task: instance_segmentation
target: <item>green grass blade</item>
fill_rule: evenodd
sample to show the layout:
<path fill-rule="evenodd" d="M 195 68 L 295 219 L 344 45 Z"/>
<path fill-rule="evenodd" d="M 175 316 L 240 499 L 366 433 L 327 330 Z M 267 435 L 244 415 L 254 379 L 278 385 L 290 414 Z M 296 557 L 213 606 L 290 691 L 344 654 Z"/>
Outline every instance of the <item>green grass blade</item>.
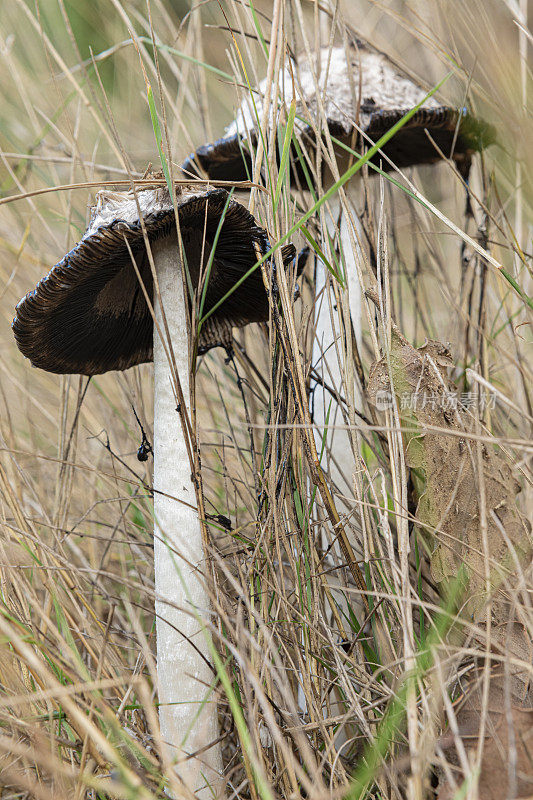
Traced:
<path fill-rule="evenodd" d="M 461 595 L 464 578 L 464 573 L 461 569 L 458 575 L 448 588 L 447 596 L 436 615 L 423 647 L 419 647 L 415 657 L 415 665 L 412 671 L 406 675 L 398 687 L 383 717 L 374 741 L 368 745 L 352 778 L 351 785 L 344 796 L 344 800 L 364 800 L 368 786 L 372 783 L 391 744 L 397 739 L 398 733 L 405 728 L 407 700 L 410 687 L 416 689 L 418 682 L 423 680 L 434 663 L 436 649 L 445 638 L 449 630 L 457 621 L 455 614 L 456 606 Z"/>
<path fill-rule="evenodd" d="M 226 214 L 234 192 L 234 188 L 232 188 L 227 197 L 217 228 L 213 241 L 206 269 L 206 273 L 204 281 L 198 315 L 201 320 L 212 266 L 219 237 L 225 218 Z M 199 321 L 197 333 L 200 333 L 202 323 Z"/>
<path fill-rule="evenodd" d="M 344 289 L 345 287 L 344 281 L 328 260 L 320 246 L 308 230 L 302 227 L 301 232 L 313 249 L 317 255 L 342 288 Z"/>
<path fill-rule="evenodd" d="M 249 0 L 249 7 L 251 11 L 254 24 L 260 42 L 263 48 L 264 54 L 268 62 L 268 49 L 259 21 L 258 17 L 253 4 L 252 0 Z"/>
<path fill-rule="evenodd" d="M 161 50 L 204 69 L 225 80 L 233 83 L 235 79 L 233 75 L 198 59 L 189 54 L 170 46 L 158 42 L 157 49 Z M 83 66 L 89 71 L 94 70 L 94 62 L 100 63 L 113 56 L 121 49 L 129 45 L 135 44 L 132 39 L 127 39 L 122 42 L 102 51 L 95 53 L 93 57 L 82 62 L 82 65 L 77 65 L 73 68 L 73 72 L 79 69 Z M 136 40 L 152 47 L 154 44 L 151 38 L 146 36 L 137 36 Z"/>
<path fill-rule="evenodd" d="M 195 65 L 203 68 L 224 79 L 233 83 L 235 76 L 196 58 L 184 52 L 170 46 L 159 43 L 157 45 L 158 50 L 160 50 L 176 56 Z M 136 38 L 142 42 L 153 46 L 152 38 L 140 36 Z"/>
<path fill-rule="evenodd" d="M 499 271 L 525 303 L 529 306 L 529 308 L 533 309 L 533 299 L 526 294 L 519 285 L 513 277 L 502 267 L 501 267 Z"/>
<path fill-rule="evenodd" d="M 226 669 L 218 652 L 211 640 L 209 640 L 210 649 L 217 675 L 222 685 L 231 710 L 234 721 L 244 748 L 249 754 L 253 753 L 252 740 L 251 736 L 248 730 L 241 706 L 236 696 Z M 252 759 L 250 759 L 251 764 L 254 775 L 257 788 L 262 800 L 275 800 L 270 787 L 264 778 L 254 766 Z"/>
<path fill-rule="evenodd" d="M 147 82 L 146 86 L 147 90 L 147 96 L 151 119 L 161 164 L 170 197 L 174 207 L 175 212 L 177 211 L 171 177 L 166 156 L 163 150 L 162 134 L 152 89 L 151 84 Z M 192 301 L 194 292 L 186 257 L 185 249 L 183 247 L 183 258 L 185 273 L 189 295 Z"/>
<path fill-rule="evenodd" d="M 171 198 L 173 197 L 173 192 L 171 178 L 166 157 L 163 148 L 162 134 L 154 98 L 151 84 L 147 83 L 147 96 L 151 119 L 153 129 L 163 172 Z"/>

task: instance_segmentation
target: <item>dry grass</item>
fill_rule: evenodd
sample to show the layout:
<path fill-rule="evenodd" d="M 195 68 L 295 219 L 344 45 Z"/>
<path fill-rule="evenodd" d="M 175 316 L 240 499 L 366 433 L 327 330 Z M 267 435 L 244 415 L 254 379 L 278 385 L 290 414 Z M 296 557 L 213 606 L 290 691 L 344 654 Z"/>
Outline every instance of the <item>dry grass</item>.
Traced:
<path fill-rule="evenodd" d="M 354 472 L 340 475 L 326 448 L 318 468 L 315 458 L 323 433 L 310 428 L 309 393 L 323 369 L 313 361 L 314 265 L 310 259 L 294 302 L 295 275 L 276 262 L 278 301 L 270 325 L 239 332 L 234 364 L 215 350 L 200 362 L 196 378 L 197 418 L 214 571 L 212 631 L 232 690 L 218 689 L 229 798 L 432 798 L 438 774 L 462 783 L 446 740 L 457 738 L 457 701 L 477 668 L 488 688 L 491 666 L 519 664 L 527 675 L 532 627 L 530 565 L 513 558 L 500 592 L 521 627 L 521 651 L 498 647 L 498 627 L 510 617 L 462 614 L 459 588 L 443 612 L 444 590 L 429 571 L 434 540 L 415 525 L 418 489 L 405 459 L 398 417 L 375 410 L 357 376 L 348 307 L 333 278 L 323 294 L 338 328 L 342 381 L 334 390 L 345 399 L 330 426 L 347 427 Z M 129 38 L 128 25 L 141 37 L 151 36 L 145 3 L 3 0 L 0 27 L 3 102 L 0 112 L 1 197 L 62 185 L 81 186 L 0 205 L 1 346 L 0 379 L 0 637 L 0 782 L 3 798 L 153 798 L 166 796 L 156 706 L 150 468 L 135 459 L 141 439 L 132 404 L 151 440 L 151 366 L 91 379 L 50 375 L 31 369 L 15 348 L 10 328 L 15 302 L 81 237 L 92 192 L 83 185 L 141 174 L 157 154 L 137 52 L 129 42 L 100 60 L 98 54 Z M 366 174 L 341 202 L 344 215 L 360 214 L 369 241 L 359 265 L 364 288 L 380 285 L 381 304 L 366 299 L 360 355 L 366 383 L 372 363 L 390 353 L 392 320 L 415 347 L 427 337 L 449 343 L 455 365 L 450 374 L 461 392 L 491 385 L 499 397 L 493 409 L 472 410 L 464 436 L 471 443 L 478 490 L 482 564 L 491 558 L 481 445 L 501 455 L 522 489 L 517 501 L 524 516 L 531 515 L 531 311 L 505 281 L 442 220 L 388 182 Z M 527 3 L 482 2 L 349 2 L 345 20 L 431 86 L 451 69 L 442 97 L 460 106 L 466 98 L 497 126 L 500 145 L 474 161 L 472 215 L 465 214 L 465 189 L 450 163 L 421 168 L 408 176 L 444 217 L 490 251 L 528 295 L 532 295 L 531 264 L 531 132 L 525 112 L 532 82 L 522 60 L 531 36 L 515 22 Z M 177 165 L 192 148 L 221 134 L 246 89 L 243 66 L 253 86 L 270 70 L 275 80 L 287 46 L 299 53 L 329 35 L 331 20 L 308 0 L 255 3 L 256 16 L 239 0 L 192 5 L 151 0 L 155 35 L 182 54 L 158 52 L 172 160 Z M 262 192 L 243 197 L 276 242 L 314 205 L 308 193 L 291 192 L 285 180 L 277 210 Z M 361 593 L 337 543 L 341 524 L 357 553 L 367 592 Z M 333 264 L 340 257 L 327 237 L 327 205 L 307 225 Z M 275 186 L 277 130 L 265 129 L 265 155 Z M 157 85 L 152 49 L 143 39 L 138 45 L 148 76 Z M 506 754 L 512 796 L 516 742 Z M 469 780 L 455 797 L 479 797 Z M 363 396 L 361 416 L 353 411 L 356 393 Z M 198 61 L 235 76 L 234 83 Z M 487 718 L 488 689 L 478 710 Z M 508 690 L 505 707 L 517 705 Z M 318 384 L 314 394 L 332 395 Z"/>

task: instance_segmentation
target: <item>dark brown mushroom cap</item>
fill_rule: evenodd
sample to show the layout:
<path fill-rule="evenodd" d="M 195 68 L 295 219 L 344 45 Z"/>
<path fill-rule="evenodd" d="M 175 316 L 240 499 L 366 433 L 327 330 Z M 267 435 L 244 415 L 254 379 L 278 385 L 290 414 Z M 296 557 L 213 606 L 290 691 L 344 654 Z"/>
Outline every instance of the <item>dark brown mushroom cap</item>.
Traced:
<path fill-rule="evenodd" d="M 236 133 L 200 147 L 185 160 L 181 167 L 184 172 L 195 177 L 207 177 L 215 181 L 240 181 L 251 180 L 253 169 L 252 155 L 244 138 L 240 134 Z M 251 131 L 253 147 L 257 142 L 255 131 Z"/>
<path fill-rule="evenodd" d="M 387 57 L 360 41 L 350 49 L 351 60 L 347 62 L 344 48 L 324 49 L 321 54 L 321 81 L 324 110 L 330 134 L 358 152 L 364 150 L 366 141 L 353 125 L 354 121 L 374 143 L 426 96 L 426 92 L 397 68 Z M 472 116 L 465 108 L 457 109 L 441 105 L 431 97 L 382 148 L 383 153 L 399 168 L 441 160 L 438 149 L 446 156 L 452 156 L 459 164 L 468 163 L 471 155 L 496 141 L 494 129 L 485 122 Z M 212 144 L 204 145 L 188 157 L 181 167 L 185 172 L 202 177 L 206 175 L 214 180 L 245 180 L 251 177 L 252 153 L 257 144 L 257 130 L 251 109 L 243 103 L 234 122 L 229 126 L 225 137 Z M 301 98 L 297 98 L 297 115 L 295 127 L 307 151 L 313 153 L 316 141 L 313 127 L 305 121 L 306 109 L 317 121 L 319 117 L 315 83 L 308 65 L 304 60 L 297 65 L 301 83 Z M 292 152 L 293 177 L 297 176 L 305 188 L 304 171 L 298 163 L 298 155 Z M 287 94 L 287 104 L 292 98 L 292 80 L 286 69 L 280 80 Z M 385 170 L 394 168 L 379 152 L 370 160 Z M 262 110 L 262 94 L 266 87 L 262 84 L 254 101 L 260 117 Z M 336 145 L 337 157 L 347 154 Z M 361 93 L 355 103 L 352 88 Z"/>
<path fill-rule="evenodd" d="M 132 212 L 132 197 L 124 204 L 117 203 L 113 214 L 104 224 L 92 223 L 83 239 L 17 305 L 13 329 L 18 348 L 35 366 L 54 373 L 100 374 L 110 370 L 121 370 L 153 359 L 153 321 L 128 250 L 128 243 L 149 297 L 153 299 L 152 276 L 138 214 Z M 256 262 L 258 254 L 264 255 L 269 248 L 266 232 L 256 224 L 254 217 L 239 203 L 230 199 L 217 243 L 206 294 L 204 313 L 210 310 Z M 204 234 L 203 261 L 207 264 L 215 234 L 228 198 L 225 190 L 217 189 L 198 194 L 177 196 L 177 205 L 181 236 L 193 286 L 198 286 Z M 203 352 L 219 344 L 228 344 L 231 327 L 268 319 L 268 301 L 259 269 L 256 269 L 204 324 L 200 334 L 198 349 Z M 173 208 L 167 192 L 166 201 L 160 202 L 161 190 L 148 190 L 137 194 L 142 201 L 150 191 L 156 201 L 141 203 L 148 238 L 152 241 L 172 233 L 176 226 Z M 294 248 L 288 245 L 283 252 L 285 262 L 294 258 Z"/>

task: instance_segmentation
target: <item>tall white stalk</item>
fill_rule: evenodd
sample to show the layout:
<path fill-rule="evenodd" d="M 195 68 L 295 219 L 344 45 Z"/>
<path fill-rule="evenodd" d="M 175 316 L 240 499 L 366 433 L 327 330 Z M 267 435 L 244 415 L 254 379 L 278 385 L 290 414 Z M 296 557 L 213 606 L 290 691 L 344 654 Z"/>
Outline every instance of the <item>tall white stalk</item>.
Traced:
<path fill-rule="evenodd" d="M 316 286 L 315 338 L 313 348 L 313 364 L 325 384 L 334 389 L 342 397 L 349 400 L 351 394 L 344 382 L 344 371 L 341 359 L 345 351 L 344 343 L 340 339 L 340 309 L 335 309 L 335 298 L 332 291 L 328 292 L 326 286 L 326 269 L 320 260 L 317 265 Z M 341 408 L 332 394 L 318 383 L 314 390 L 313 416 L 316 427 L 315 437 L 318 451 L 322 445 L 323 435 L 327 420 L 327 431 L 325 435 L 325 449 L 330 455 L 330 476 L 343 494 L 351 495 L 353 490 L 353 475 L 355 463 L 348 430 L 344 426 L 344 419 Z M 342 214 L 339 227 L 340 241 L 346 272 L 345 290 L 348 294 L 348 305 L 356 342 L 361 345 L 361 292 L 355 260 L 358 256 L 352 245 L 346 214 Z M 336 196 L 330 203 L 326 223 L 330 237 L 335 237 L 341 207 L 340 202 Z M 357 408 L 359 395 L 354 387 Z"/>
<path fill-rule="evenodd" d="M 161 735 L 168 748 L 167 754 L 175 761 L 178 777 L 198 800 L 216 797 L 221 784 L 222 763 L 220 745 L 211 747 L 197 757 L 185 760 L 186 756 L 204 748 L 218 737 L 217 706 L 208 689 L 213 679 L 205 633 L 200 618 L 207 619 L 210 605 L 204 582 L 205 556 L 190 465 L 177 404 L 168 357 L 159 335 L 154 331 L 154 504 L 155 526 L 154 557 L 157 627 L 157 655 Z M 189 403 L 188 333 L 177 238 L 173 235 L 156 241 L 152 246 L 161 299 L 184 398 Z M 156 321 L 161 332 L 165 331 L 160 304 L 156 299 L 155 308 Z"/>
<path fill-rule="evenodd" d="M 340 323 L 341 311 L 335 308 L 334 294 L 325 289 L 327 281 L 326 269 L 320 261 L 317 266 L 316 285 L 316 297 L 322 298 L 317 303 L 315 314 L 315 326 L 316 334 L 313 351 L 313 362 L 324 382 L 333 388 L 349 402 L 353 397 L 360 410 L 360 398 L 356 388 L 346 386 L 344 378 L 346 373 L 341 360 L 347 348 L 340 339 L 341 329 Z M 355 462 L 349 432 L 343 427 L 345 418 L 339 405 L 333 396 L 321 386 L 316 386 L 314 400 L 314 421 L 319 428 L 316 432 L 317 447 L 321 446 L 325 435 L 325 451 L 330 454 L 329 472 L 331 478 L 343 494 L 350 497 L 353 491 L 353 477 Z M 331 198 L 326 216 L 326 228 L 330 238 L 335 240 L 337 229 L 345 267 L 345 289 L 349 301 L 344 303 L 344 312 L 349 311 L 356 341 L 359 347 L 362 339 L 361 323 L 361 290 L 355 260 L 358 256 L 351 241 L 357 242 L 357 236 L 350 236 L 349 221 L 343 212 L 340 198 L 338 193 Z M 328 92 L 335 96 L 336 77 L 338 66 L 336 59 L 331 63 L 331 54 L 328 49 L 327 58 L 319 57 L 317 65 L 319 76 L 327 70 Z M 318 17 L 320 44 L 331 48 L 333 44 L 330 15 L 321 10 Z M 336 180 L 341 176 L 336 169 L 332 180 Z M 346 61 L 341 57 L 339 63 L 343 69 Z M 353 214 L 354 225 L 358 225 L 358 217 Z M 328 420 L 328 431 L 324 434 L 325 421 Z M 328 185 L 324 185 L 322 189 L 327 190 Z"/>

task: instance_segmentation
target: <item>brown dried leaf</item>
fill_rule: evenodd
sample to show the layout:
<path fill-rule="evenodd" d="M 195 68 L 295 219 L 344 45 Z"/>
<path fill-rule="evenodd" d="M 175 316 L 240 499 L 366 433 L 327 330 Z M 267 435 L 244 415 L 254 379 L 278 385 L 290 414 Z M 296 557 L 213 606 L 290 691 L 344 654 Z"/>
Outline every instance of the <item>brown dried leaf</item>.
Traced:
<path fill-rule="evenodd" d="M 389 365 L 384 358 L 372 366 L 368 384 L 368 399 L 379 406 L 391 389 L 391 378 L 400 411 L 402 427 L 409 429 L 403 434 L 406 463 L 411 469 L 418 496 L 417 518 L 424 532 L 433 534 L 433 551 L 430 559 L 432 576 L 437 583 L 444 584 L 457 577 L 464 565 L 468 575 L 465 611 L 482 620 L 486 601 L 485 564 L 480 523 L 478 459 L 477 443 L 468 436 L 473 432 L 474 418 L 453 401 L 457 396 L 455 387 L 448 380 L 447 371 L 454 363 L 447 348 L 439 342 L 429 341 L 416 350 L 395 330 L 392 336 Z M 515 565 L 502 529 L 523 561 L 531 552 L 530 533 L 516 506 L 515 497 L 520 488 L 505 458 L 493 447 L 483 443 L 482 452 L 488 546 L 490 560 L 491 590 L 497 589 L 505 578 L 515 571 Z"/>

